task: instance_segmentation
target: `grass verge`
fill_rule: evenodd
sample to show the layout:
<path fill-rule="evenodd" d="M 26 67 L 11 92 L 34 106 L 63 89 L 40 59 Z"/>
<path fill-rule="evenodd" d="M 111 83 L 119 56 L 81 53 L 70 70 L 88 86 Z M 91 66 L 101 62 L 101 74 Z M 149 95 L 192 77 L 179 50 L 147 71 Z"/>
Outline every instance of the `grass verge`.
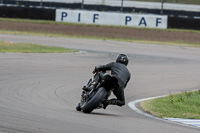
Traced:
<path fill-rule="evenodd" d="M 179 94 L 173 94 L 175 95 L 170 94 L 169 96 L 159 98 L 145 101 L 140 104 L 141 108 L 145 111 L 153 115 L 164 118 L 175 118 L 194 119 L 200 119 L 200 90 L 192 92 L 186 92 L 186 91 Z"/>
<path fill-rule="evenodd" d="M 65 48 L 52 46 L 45 46 L 36 44 L 26 43 L 15 43 L 3 41 L 0 41 L 0 52 L 4 53 L 5 52 L 23 53 L 65 53 L 76 52 L 76 50 L 70 50 Z"/>
<path fill-rule="evenodd" d="M 0 21 L 10 22 L 8 21 L 15 22 L 19 22 L 32 23 L 45 24 L 60 25 L 68 25 L 83 26 L 99 27 L 109 27 L 116 28 L 131 29 L 138 29 L 143 30 L 141 29 L 150 30 L 164 31 L 162 30 L 173 31 L 181 32 L 184 33 L 182 32 L 196 33 L 200 33 L 200 31 L 198 30 L 181 29 L 158 29 L 150 28 L 134 27 L 119 26 L 105 25 L 99 25 L 89 24 L 77 23 L 63 22 L 59 22 L 48 20 L 41 20 L 27 19 L 11 18 L 0 18 Z"/>
<path fill-rule="evenodd" d="M 196 43 L 187 41 L 175 40 L 177 41 L 155 41 L 145 40 L 134 38 L 124 38 L 106 37 L 93 36 L 81 35 L 73 35 L 61 33 L 42 32 L 28 31 L 23 31 L 5 30 L 0 30 L 0 34 L 5 34 L 24 35 L 45 36 L 52 37 L 60 37 L 77 38 L 90 39 L 105 40 L 120 41 L 127 42 L 142 43 L 151 44 L 168 45 L 172 46 L 189 47 L 195 47 L 200 48 L 200 43 Z M 200 35 L 200 31 L 196 30 L 192 30 L 174 29 L 161 29 L 143 28 L 133 27 L 115 26 L 110 26 L 96 25 L 82 24 L 63 22 L 59 22 L 42 20 L 38 20 L 22 19 L 1 18 L 0 18 L 0 21 L 9 22 L 17 22 L 34 23 L 45 24 L 57 25 L 69 25 L 82 26 L 101 27 L 121 28 L 124 29 L 130 29 L 149 30 L 153 30 L 159 32 L 166 31 L 173 32 L 177 32 L 181 34 L 184 33 L 195 33 Z"/>
<path fill-rule="evenodd" d="M 89 39 L 104 40 L 119 41 L 126 42 L 143 43 L 149 44 L 166 45 L 172 46 L 189 47 L 193 47 L 200 48 L 200 43 L 192 43 L 188 42 L 176 41 L 171 42 L 171 41 L 166 42 L 162 41 L 150 41 L 135 39 L 131 39 L 117 38 L 101 37 L 96 37 L 92 36 L 94 37 L 88 36 L 74 35 L 70 35 L 58 33 L 57 34 L 51 33 L 34 32 L 28 32 L 16 31 L 0 30 L 0 34 L 8 34 L 19 35 L 42 36 L 55 37 L 59 37 L 76 38 Z"/>

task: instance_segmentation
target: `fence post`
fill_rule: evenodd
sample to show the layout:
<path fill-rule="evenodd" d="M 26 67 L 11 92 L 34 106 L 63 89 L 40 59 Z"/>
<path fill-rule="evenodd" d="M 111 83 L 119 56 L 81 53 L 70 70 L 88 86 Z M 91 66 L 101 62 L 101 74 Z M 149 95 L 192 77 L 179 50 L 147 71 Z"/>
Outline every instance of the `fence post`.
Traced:
<path fill-rule="evenodd" d="M 121 12 L 123 12 L 123 0 L 121 0 Z"/>
<path fill-rule="evenodd" d="M 41 0 L 40 2 L 40 6 L 44 5 L 43 4 L 42 2 L 44 1 Z"/>
<path fill-rule="evenodd" d="M 163 12 L 164 0 L 162 0 L 161 3 L 161 14 L 163 14 Z"/>
<path fill-rule="evenodd" d="M 84 9 L 84 0 L 82 0 L 81 9 Z"/>

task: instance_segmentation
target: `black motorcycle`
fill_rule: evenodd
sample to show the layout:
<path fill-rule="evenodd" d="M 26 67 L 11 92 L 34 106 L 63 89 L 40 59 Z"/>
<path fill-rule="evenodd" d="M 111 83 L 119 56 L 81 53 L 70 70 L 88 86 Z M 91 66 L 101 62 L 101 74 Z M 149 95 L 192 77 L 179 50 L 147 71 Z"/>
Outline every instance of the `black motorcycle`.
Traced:
<path fill-rule="evenodd" d="M 76 108 L 77 111 L 83 111 L 85 113 L 91 113 L 93 110 L 98 108 L 99 109 L 104 107 L 104 106 L 103 102 L 108 99 L 109 95 L 110 97 L 111 91 L 113 91 L 116 87 L 117 83 L 117 79 L 109 74 L 106 73 L 101 71 L 102 72 L 98 72 L 94 73 L 94 75 L 90 80 L 88 83 L 88 84 L 94 80 L 94 78 L 97 74 L 100 75 L 101 75 L 100 81 L 98 81 L 98 84 L 91 90 L 83 90 L 81 97 L 81 101 L 80 102 Z"/>

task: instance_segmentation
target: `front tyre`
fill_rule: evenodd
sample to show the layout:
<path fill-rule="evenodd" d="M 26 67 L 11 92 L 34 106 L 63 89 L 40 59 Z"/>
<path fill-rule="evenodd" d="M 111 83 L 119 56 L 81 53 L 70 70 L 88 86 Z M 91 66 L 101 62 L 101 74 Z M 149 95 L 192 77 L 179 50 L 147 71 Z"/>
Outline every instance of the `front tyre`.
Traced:
<path fill-rule="evenodd" d="M 76 105 L 76 110 L 79 111 L 81 111 L 80 103 L 78 103 L 77 107 Z"/>
<path fill-rule="evenodd" d="M 90 113 L 99 106 L 99 105 L 106 96 L 108 92 L 107 91 L 104 87 L 100 87 L 96 93 L 97 94 L 94 94 L 90 100 L 86 102 L 82 108 L 82 111 L 85 113 Z"/>

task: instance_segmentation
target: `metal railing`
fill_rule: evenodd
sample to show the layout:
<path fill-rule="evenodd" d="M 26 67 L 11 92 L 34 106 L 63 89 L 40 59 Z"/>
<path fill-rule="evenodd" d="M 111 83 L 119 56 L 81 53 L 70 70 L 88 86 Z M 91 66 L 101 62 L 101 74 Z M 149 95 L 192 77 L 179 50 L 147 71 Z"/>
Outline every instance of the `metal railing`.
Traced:
<path fill-rule="evenodd" d="M 84 5 L 84 2 L 89 3 L 96 3 L 103 4 L 109 2 L 107 1 L 111 2 L 112 1 L 113 3 L 117 2 L 115 3 L 121 3 L 122 6 L 124 4 L 122 3 L 127 1 L 140 2 L 158 2 L 163 3 L 161 2 L 170 3 L 185 4 L 193 4 L 200 5 L 200 0 L 56 0 L 57 1 L 53 0 L 14 0 L 17 1 L 31 1 L 40 2 L 42 4 L 44 2 L 55 2 L 70 3 L 83 3 Z M 2 4 L 7 1 L 12 1 L 10 0 L 0 0 L 0 4 L 1 2 Z"/>
<path fill-rule="evenodd" d="M 199 7 L 188 7 L 187 5 L 179 7 L 178 6 L 179 10 L 186 10 L 189 8 L 191 8 L 188 10 L 194 11 L 194 8 L 196 8 L 196 11 L 200 11 L 200 0 L 56 0 L 56 3 L 60 4 L 62 9 L 63 8 L 61 3 L 68 4 L 74 4 L 74 5 L 78 3 L 80 4 L 80 8 L 83 9 L 87 5 L 103 5 L 107 6 L 120 7 L 120 11 L 123 11 L 125 7 L 147 8 L 152 8 L 150 7 L 155 8 L 160 10 L 161 14 L 163 13 L 164 8 L 166 9 L 170 9 L 173 7 L 176 11 L 177 5 L 175 4 L 197 4 L 194 6 L 199 6 Z M 26 6 L 44 6 L 53 7 L 56 5 L 55 2 L 55 0 L 0 0 L 1 5 L 2 4 L 6 4 L 23 5 L 23 4 Z M 46 4 L 48 3 L 53 3 L 55 4 Z M 171 5 L 169 5 L 169 3 L 174 3 Z"/>
<path fill-rule="evenodd" d="M 170 3 L 183 4 L 191 4 L 200 5 L 200 0 L 164 0 L 165 3 Z M 140 1 L 143 2 L 141 1 L 146 2 L 161 2 L 161 0 L 128 0 L 131 1 Z"/>

